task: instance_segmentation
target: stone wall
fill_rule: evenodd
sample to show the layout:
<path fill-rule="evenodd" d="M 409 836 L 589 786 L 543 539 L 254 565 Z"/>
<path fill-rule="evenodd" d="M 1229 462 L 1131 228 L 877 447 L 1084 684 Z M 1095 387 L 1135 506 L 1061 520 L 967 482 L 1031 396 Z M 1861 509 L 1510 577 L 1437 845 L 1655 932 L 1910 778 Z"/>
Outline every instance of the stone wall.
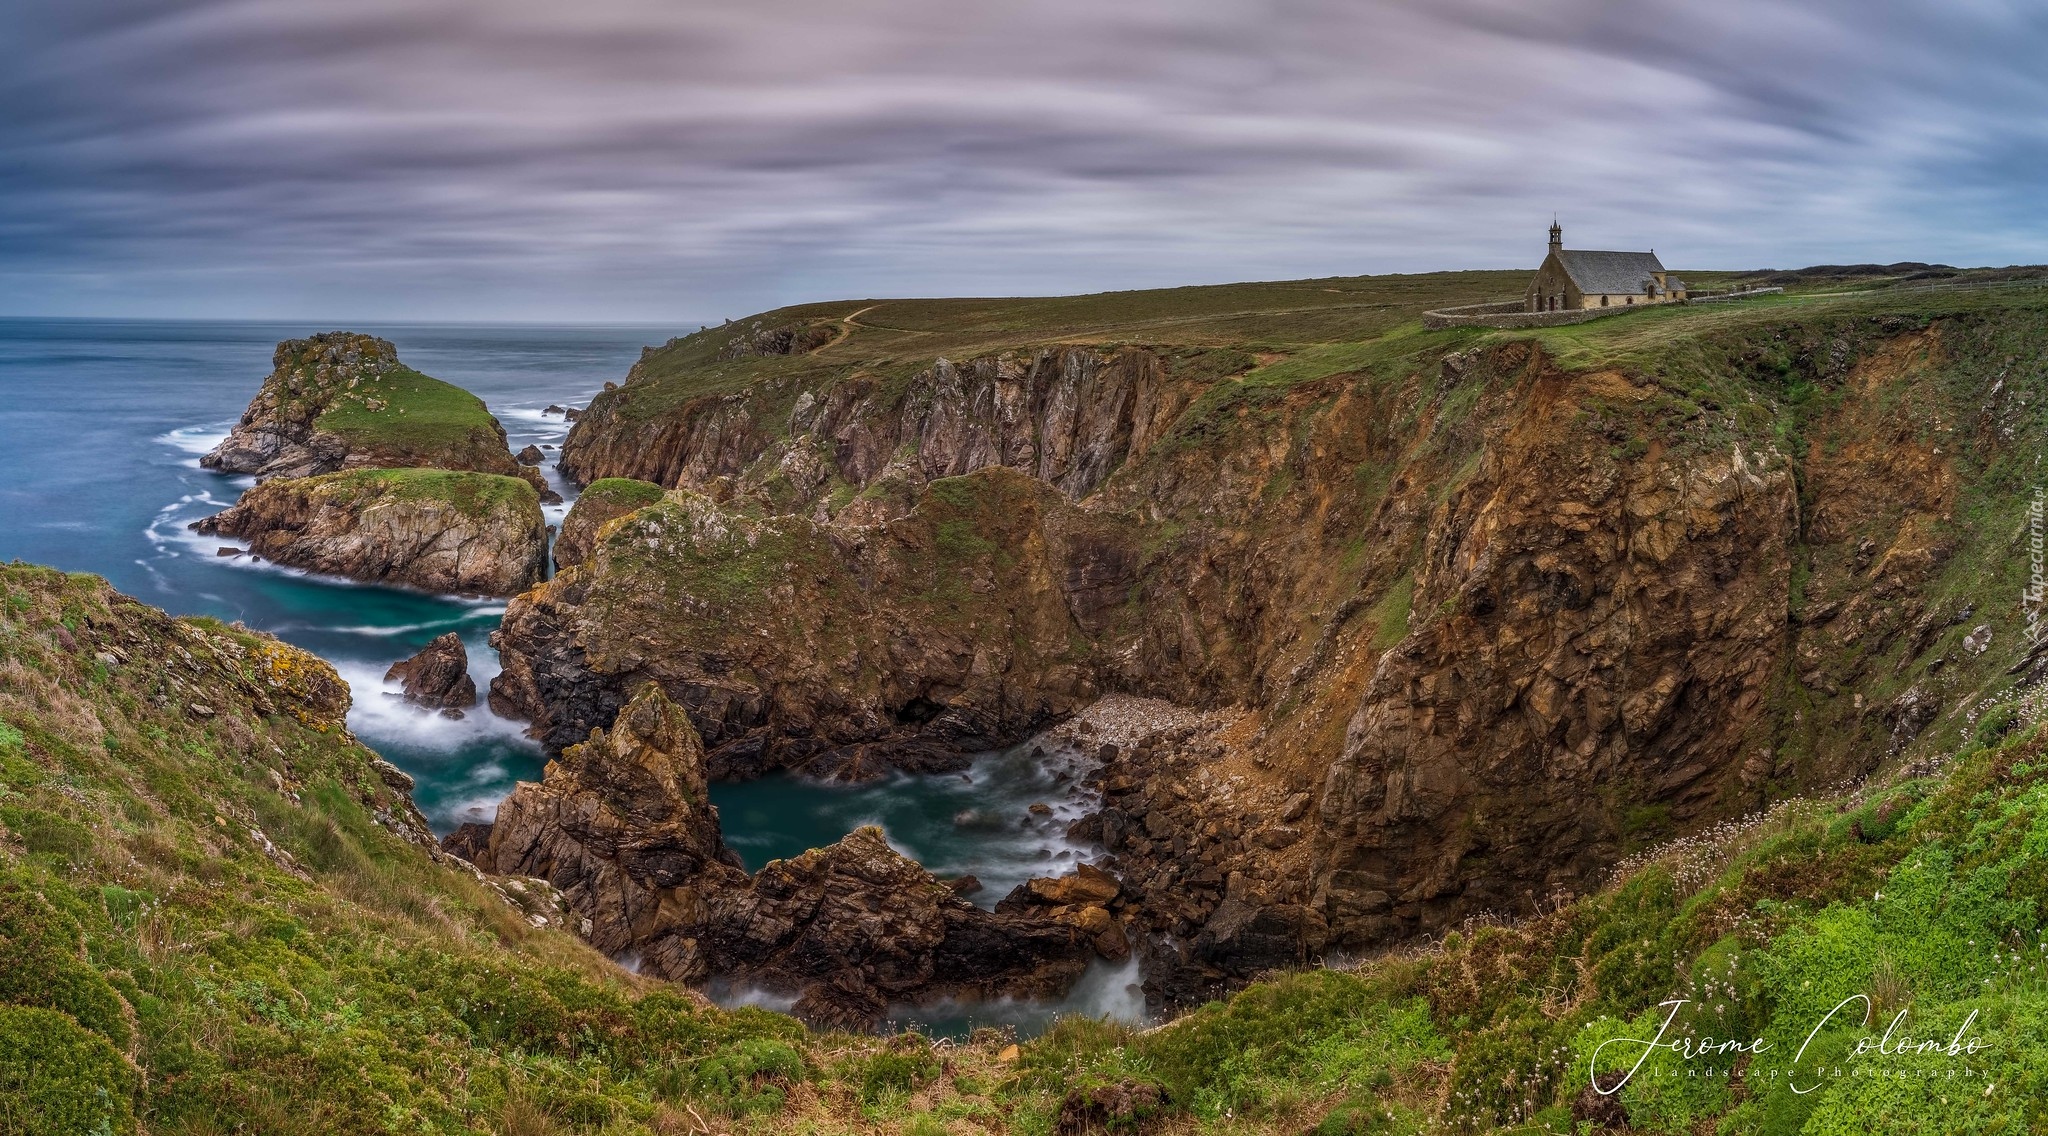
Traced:
<path fill-rule="evenodd" d="M 1461 326 L 1477 326 L 1506 329 L 1569 325 L 1603 317 L 1656 306 L 1650 305 L 1531 312 L 1524 310 L 1524 301 L 1517 300 L 1485 304 L 1469 305 L 1425 312 L 1422 317 L 1425 328 L 1437 329 Z"/>
<path fill-rule="evenodd" d="M 1685 300 L 1654 304 L 1643 304 L 1533 312 L 1524 310 L 1525 301 L 1517 300 L 1468 305 L 1424 312 L 1422 318 L 1425 329 L 1438 329 L 1461 326 L 1477 326 L 1501 329 L 1513 329 L 1569 325 L 1623 313 L 1650 310 L 1677 304 L 1716 302 L 1783 292 L 1782 288 L 1773 287 L 1709 295 L 1693 293 Z"/>

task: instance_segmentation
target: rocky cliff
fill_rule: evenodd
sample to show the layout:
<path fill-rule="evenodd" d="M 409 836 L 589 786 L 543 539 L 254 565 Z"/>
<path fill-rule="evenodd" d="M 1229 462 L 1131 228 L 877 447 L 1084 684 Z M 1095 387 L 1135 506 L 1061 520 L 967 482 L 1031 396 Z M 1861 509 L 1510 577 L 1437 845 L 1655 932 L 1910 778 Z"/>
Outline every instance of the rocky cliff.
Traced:
<path fill-rule="evenodd" d="M 1009 742 L 1117 691 L 1238 713 L 1229 731 L 1148 737 L 1108 755 L 1099 828 L 1157 995 L 1192 999 L 1265 968 L 1383 944 L 1484 913 L 1523 914 L 1594 886 L 1625 850 L 1756 807 L 1781 794 L 1862 774 L 1971 698 L 2008 659 L 1964 641 L 1986 582 L 1956 575 L 1956 550 L 2003 540 L 2018 437 L 2037 427 L 2013 377 L 2044 339 L 2037 311 L 1993 298 L 1959 300 L 1944 314 L 1882 307 L 1790 317 L 1767 310 L 1680 311 L 1568 333 L 1395 332 L 1371 341 L 1235 354 L 1216 347 L 1018 348 L 896 371 L 871 362 L 825 367 L 838 345 L 724 388 L 715 365 L 658 375 L 651 359 L 577 426 L 574 468 L 692 487 L 609 527 L 581 565 L 512 604 L 497 640 L 506 661 L 492 699 L 558 747 L 607 722 L 634 684 L 656 682 L 691 713 L 719 778 L 786 766 L 826 777 L 945 767 L 964 751 Z M 1959 462 L 1980 471 L 1982 506 L 1961 509 Z"/>
<path fill-rule="evenodd" d="M 232 509 L 193 524 L 202 533 L 245 540 L 253 553 L 283 565 L 360 580 L 394 584 L 447 593 L 513 595 L 535 584 L 545 573 L 547 531 L 536 494 L 524 480 L 490 474 L 418 469 L 375 469 L 265 481 L 247 491 Z"/>
<path fill-rule="evenodd" d="M 678 980 L 753 985 L 797 997 L 793 1012 L 815 1024 L 865 1029 L 892 1003 L 952 994 L 981 997 L 1056 994 L 1078 977 L 1093 948 L 1066 920 L 981 911 L 887 845 L 878 829 L 861 829 L 828 848 L 770 863 L 750 879 L 723 843 L 716 810 L 709 803 L 701 746 L 687 715 L 652 684 L 624 704 L 609 730 L 599 728 L 548 765 L 544 782 L 520 784 L 502 806 L 476 862 L 486 870 L 539 877 L 559 888 L 592 944 L 612 955 L 633 957 L 644 972 Z"/>
<path fill-rule="evenodd" d="M 632 381 L 598 396 L 564 441 L 560 469 L 580 481 L 625 477 L 750 501 L 773 511 L 810 513 L 821 520 L 851 507 L 850 519 L 877 519 L 907 511 L 926 482 L 997 465 L 1025 472 L 1078 499 L 1094 489 L 1133 452 L 1143 452 L 1171 425 L 1215 369 L 1249 364 L 1249 358 L 1232 352 L 1161 353 L 1147 350 L 1057 347 L 977 357 L 957 364 L 943 357 L 904 378 L 858 373 L 797 393 L 788 400 L 705 394 L 650 414 L 651 393 Z"/>
<path fill-rule="evenodd" d="M 359 333 L 331 332 L 279 343 L 274 354 L 273 369 L 227 438 L 200 460 L 206 468 L 265 477 L 306 477 L 345 469 L 429 467 L 495 473 L 527 479 L 543 495 L 552 494 L 543 477 L 515 462 L 507 446 L 505 432 L 480 399 L 456 386 L 425 376 L 401 363 L 391 342 Z"/>

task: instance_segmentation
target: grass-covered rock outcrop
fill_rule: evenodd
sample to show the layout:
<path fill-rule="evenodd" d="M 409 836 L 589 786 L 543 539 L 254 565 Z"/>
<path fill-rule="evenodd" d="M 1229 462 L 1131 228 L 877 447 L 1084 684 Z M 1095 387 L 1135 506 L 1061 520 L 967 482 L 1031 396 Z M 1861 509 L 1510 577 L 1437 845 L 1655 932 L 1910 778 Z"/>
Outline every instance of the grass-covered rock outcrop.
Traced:
<path fill-rule="evenodd" d="M 564 520 L 553 548 L 554 561 L 558 569 L 580 563 L 588 557 L 602 529 L 610 522 L 661 500 L 663 493 L 661 487 L 652 483 L 628 478 L 602 478 L 584 487 Z"/>
<path fill-rule="evenodd" d="M 525 480 L 496 474 L 416 468 L 352 470 L 303 478 L 279 478 L 260 483 L 246 491 L 234 507 L 193 525 L 201 533 L 245 540 L 252 553 L 284 565 L 361 580 L 404 585 L 436 592 L 511 595 L 529 588 L 545 575 L 547 531 L 538 496 Z"/>
<path fill-rule="evenodd" d="M 391 342 L 361 333 L 331 332 L 278 344 L 273 369 L 227 439 L 201 460 L 210 469 L 263 476 L 304 477 L 350 467 L 438 467 L 524 476 L 507 448 L 505 432 L 480 399 L 459 387 L 425 375 L 401 363 Z"/>

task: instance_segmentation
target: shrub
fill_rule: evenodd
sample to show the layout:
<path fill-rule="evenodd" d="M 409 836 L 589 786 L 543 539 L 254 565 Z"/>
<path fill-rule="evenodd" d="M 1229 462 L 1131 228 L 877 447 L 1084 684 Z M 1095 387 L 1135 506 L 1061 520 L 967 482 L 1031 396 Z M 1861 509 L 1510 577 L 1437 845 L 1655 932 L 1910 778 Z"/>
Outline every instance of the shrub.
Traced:
<path fill-rule="evenodd" d="M 108 982 L 78 955 L 79 931 L 74 921 L 55 910 L 41 895 L 17 888 L 0 888 L 0 1002 L 51 1009 L 71 1016 L 84 1028 L 95 1031 L 123 1049 L 130 1043 L 131 1031 L 119 996 Z"/>
<path fill-rule="evenodd" d="M 914 1033 L 892 1038 L 890 1047 L 854 1062 L 851 1071 L 861 1101 L 871 1105 L 893 1095 L 909 1093 L 926 1083 L 940 1071 L 941 1066 L 926 1040 Z"/>
<path fill-rule="evenodd" d="M 787 1090 L 808 1075 L 801 1052 L 782 1041 L 759 1037 L 743 1039 L 695 1063 L 687 1078 L 687 1092 L 722 1112 L 733 1117 L 780 1111 L 787 1098 Z"/>
<path fill-rule="evenodd" d="M 136 1081 L 133 1069 L 104 1037 L 86 1030 L 66 1015 L 44 1008 L 0 1005 L 0 1127 L 9 1132 L 116 1136 L 136 1130 L 133 1103 Z"/>

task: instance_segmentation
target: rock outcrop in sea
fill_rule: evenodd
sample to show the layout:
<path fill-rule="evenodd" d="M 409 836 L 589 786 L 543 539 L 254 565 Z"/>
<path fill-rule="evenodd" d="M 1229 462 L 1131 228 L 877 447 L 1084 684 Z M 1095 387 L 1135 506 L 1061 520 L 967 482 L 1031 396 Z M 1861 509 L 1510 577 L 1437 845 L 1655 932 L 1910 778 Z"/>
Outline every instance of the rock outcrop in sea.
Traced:
<path fill-rule="evenodd" d="M 402 696 L 406 701 L 440 711 L 447 717 L 462 718 L 465 710 L 478 702 L 477 687 L 469 674 L 467 652 L 459 634 L 451 631 L 437 637 L 412 657 L 391 665 L 385 676 L 386 681 L 399 680 L 402 685 Z"/>
<path fill-rule="evenodd" d="M 402 585 L 440 593 L 510 596 L 534 586 L 545 574 L 547 532 L 538 497 L 525 480 L 492 474 L 424 469 L 373 469 L 265 481 L 247 490 L 234 507 L 192 525 L 200 533 L 241 539 L 253 552 L 282 565 L 359 580 Z"/>
<path fill-rule="evenodd" d="M 346 469 L 428 467 L 526 476 L 508 449 L 504 431 L 480 399 L 456 386 L 425 376 L 401 363 L 391 342 L 366 334 L 336 331 L 280 342 L 273 356 L 274 367 L 228 437 L 200 460 L 205 468 L 264 477 L 304 477 Z M 537 493 L 548 488 L 537 473 L 532 477 Z"/>

